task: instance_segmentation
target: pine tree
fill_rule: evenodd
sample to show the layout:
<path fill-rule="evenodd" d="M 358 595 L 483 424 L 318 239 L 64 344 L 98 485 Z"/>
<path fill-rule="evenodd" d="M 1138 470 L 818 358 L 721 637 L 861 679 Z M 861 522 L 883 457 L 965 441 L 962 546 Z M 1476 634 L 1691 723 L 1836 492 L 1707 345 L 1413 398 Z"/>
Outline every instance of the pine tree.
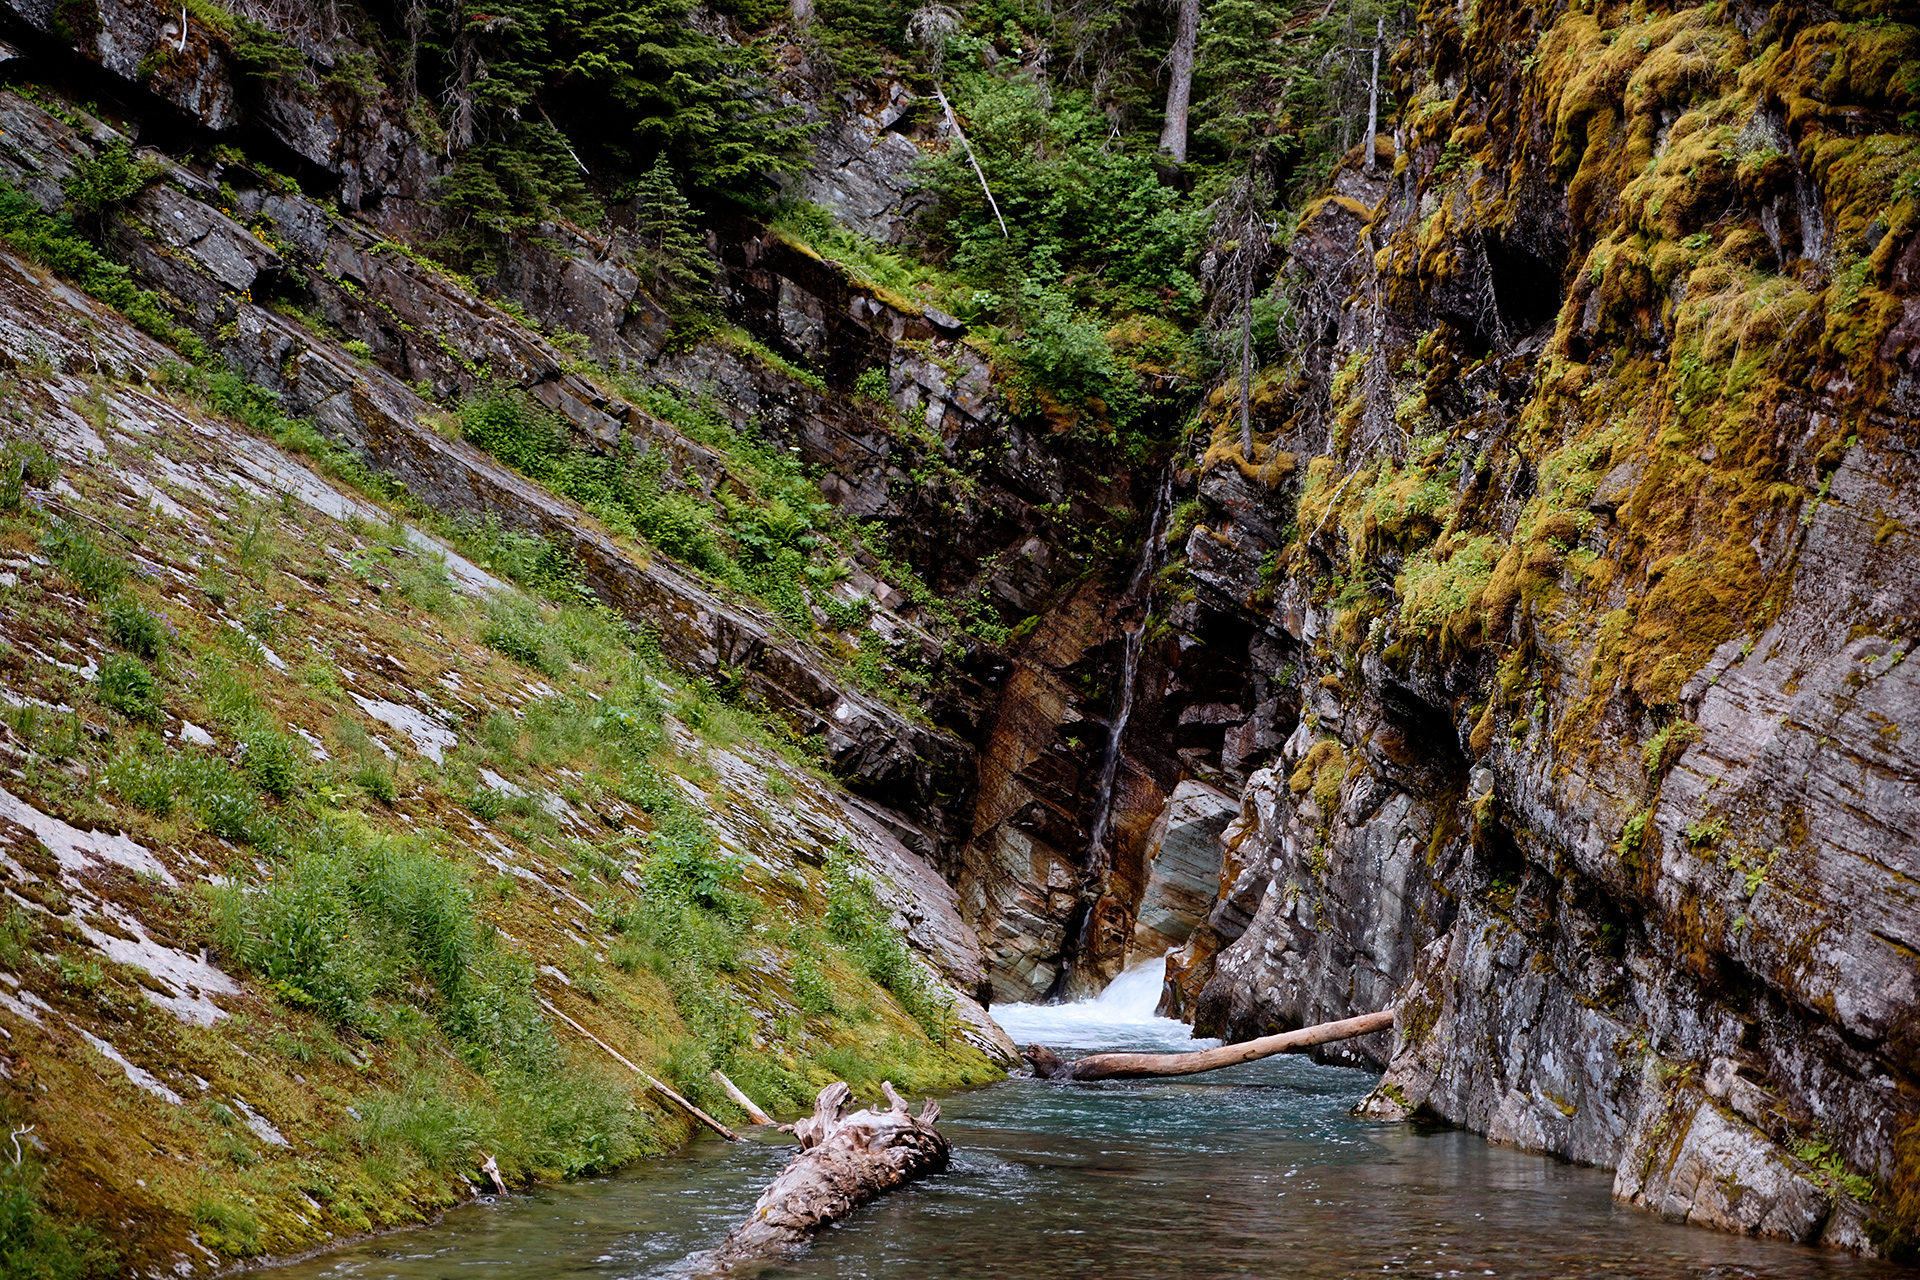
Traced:
<path fill-rule="evenodd" d="M 693 209 L 680 190 L 664 152 L 632 188 L 635 234 L 641 245 L 643 259 L 652 269 L 654 290 L 663 298 L 677 298 L 707 290 L 711 284 L 716 267 L 695 224 Z"/>

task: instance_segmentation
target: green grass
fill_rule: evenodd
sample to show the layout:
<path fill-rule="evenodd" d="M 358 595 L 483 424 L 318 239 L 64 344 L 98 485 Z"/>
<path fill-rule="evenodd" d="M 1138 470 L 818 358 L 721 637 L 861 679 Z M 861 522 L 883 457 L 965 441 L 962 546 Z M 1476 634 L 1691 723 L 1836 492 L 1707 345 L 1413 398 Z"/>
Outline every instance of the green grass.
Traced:
<path fill-rule="evenodd" d="M 0 1160 L 0 1274 L 12 1280 L 100 1280 L 120 1274 L 118 1252 L 88 1227 L 63 1225 L 49 1216 L 41 1203 L 39 1168 L 32 1160 L 13 1167 Z"/>
<path fill-rule="evenodd" d="M 826 865 L 828 904 L 826 931 L 867 977 L 890 992 L 903 1008 L 936 1042 L 952 1032 L 952 1006 L 924 964 L 911 953 L 898 930 L 893 927 L 890 912 L 878 901 L 872 882 L 852 864 L 844 849 Z"/>

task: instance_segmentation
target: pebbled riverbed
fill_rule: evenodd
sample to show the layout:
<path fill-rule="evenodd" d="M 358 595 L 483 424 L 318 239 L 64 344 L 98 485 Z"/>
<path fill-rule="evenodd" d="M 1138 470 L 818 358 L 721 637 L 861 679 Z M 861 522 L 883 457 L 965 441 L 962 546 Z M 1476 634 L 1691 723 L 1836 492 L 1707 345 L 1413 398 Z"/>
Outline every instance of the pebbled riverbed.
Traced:
<path fill-rule="evenodd" d="M 863 1212 L 766 1276 L 879 1280 L 882 1276 L 1054 1280 L 1079 1274 L 1146 1280 L 1219 1276 L 1654 1277 L 1729 1280 L 1912 1276 L 1911 1270 L 1670 1224 L 1611 1202 L 1611 1174 L 1492 1146 L 1472 1134 L 1358 1122 L 1347 1113 L 1375 1081 L 1369 1074 L 1286 1057 L 1177 1081 L 1059 1085 L 1018 1079 L 943 1099 L 943 1127 L 956 1147 L 953 1169 Z M 372 1280 L 635 1280 L 678 1275 L 688 1254 L 719 1242 L 791 1151 L 766 1141 L 733 1146 L 703 1138 L 684 1151 L 625 1173 L 463 1207 L 436 1226 L 361 1244 L 275 1272 L 278 1277 Z M 1014 1038 L 1073 1050 L 1197 1047 L 1180 1024 L 1149 1016 L 1157 979 L 1128 974 L 1098 1001 L 1056 1008 L 1013 1006 L 994 1010 Z"/>

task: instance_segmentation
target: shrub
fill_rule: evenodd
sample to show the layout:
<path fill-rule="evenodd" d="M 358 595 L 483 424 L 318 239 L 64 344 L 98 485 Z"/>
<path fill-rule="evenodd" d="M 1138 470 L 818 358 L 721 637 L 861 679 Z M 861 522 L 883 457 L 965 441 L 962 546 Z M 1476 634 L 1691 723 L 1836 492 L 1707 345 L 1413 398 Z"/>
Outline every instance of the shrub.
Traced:
<path fill-rule="evenodd" d="M 495 516 L 490 514 L 482 520 L 465 522 L 460 527 L 462 540 L 469 555 L 484 568 L 508 578 L 526 588 L 554 598 L 579 598 L 577 571 L 568 553 L 555 544 L 539 537 L 504 528 Z"/>
<path fill-rule="evenodd" d="M 811 1015 L 821 1015 L 837 1011 L 837 1005 L 831 984 L 825 976 L 817 959 L 802 949 L 792 957 L 789 965 L 795 996 L 803 1011 Z"/>
<path fill-rule="evenodd" d="M 181 797 L 208 831 L 219 837 L 269 850 L 277 845 L 279 831 L 272 815 L 265 811 L 251 782 L 218 757 L 203 752 L 183 752 L 174 757 L 171 764 Z"/>
<path fill-rule="evenodd" d="M 96 678 L 96 696 L 105 705 L 119 711 L 130 719 L 143 722 L 157 722 L 162 714 L 159 686 L 151 671 L 136 659 L 113 653 L 101 661 Z"/>
<path fill-rule="evenodd" d="M 350 780 L 371 798 L 389 806 L 395 803 L 398 794 L 396 781 L 392 771 L 375 760 L 367 760 L 353 770 Z"/>
<path fill-rule="evenodd" d="M 243 763 L 248 776 L 262 791 L 281 799 L 289 798 L 297 787 L 307 753 L 304 747 L 296 744 L 290 736 L 257 724 L 243 734 L 240 742 Z"/>
<path fill-rule="evenodd" d="M 854 393 L 880 405 L 890 404 L 890 388 L 888 374 L 885 368 L 874 366 L 866 369 L 858 376 L 854 384 Z"/>
<path fill-rule="evenodd" d="M 149 660 L 159 659 L 167 647 L 167 637 L 160 619 L 130 596 L 119 595 L 110 602 L 107 609 L 106 628 L 109 638 L 138 657 Z"/>
<path fill-rule="evenodd" d="M 125 204 L 165 172 L 166 164 L 156 158 L 134 158 L 128 140 L 116 138 L 91 157 L 77 157 L 63 185 L 69 210 L 78 218 L 95 219 Z"/>
<path fill-rule="evenodd" d="M 108 783 L 113 791 L 135 807 L 159 817 L 166 817 L 174 811 L 180 778 L 173 761 L 166 755 L 164 745 L 150 735 L 142 735 L 131 749 L 124 750 L 107 764 L 106 775 Z"/>
<path fill-rule="evenodd" d="M 536 479 L 549 482 L 557 477 L 560 463 L 568 451 L 568 436 L 565 426 L 556 416 L 533 403 L 524 393 L 492 390 L 467 398 L 459 410 L 464 437 L 508 465 Z"/>
<path fill-rule="evenodd" d="M 23 508 L 26 488 L 48 488 L 58 476 L 58 466 L 50 452 L 36 439 L 9 440 L 0 451 L 0 511 L 13 512 Z"/>
<path fill-rule="evenodd" d="M 97 599 L 109 596 L 119 589 L 127 577 L 128 569 L 125 563 L 101 550 L 81 527 L 67 520 L 57 520 L 42 538 L 42 545 L 59 567 L 85 595 Z"/>
<path fill-rule="evenodd" d="M 498 949 L 476 923 L 471 893 L 459 868 L 428 850 L 339 827 L 315 831 L 308 844 L 283 861 L 270 883 L 247 889 L 229 887 L 212 889 L 220 944 L 294 1005 L 312 1008 L 338 1023 L 373 1032 L 379 1027 L 374 1001 L 416 975 L 432 983 L 440 1023 L 471 1065 L 531 1069 L 550 1062 L 555 1042 L 532 996 L 532 971 L 527 961 Z"/>
<path fill-rule="evenodd" d="M 564 648 L 544 620 L 538 607 L 526 599 L 501 595 L 489 601 L 481 633 L 482 643 L 511 658 L 555 678 L 565 675 L 572 666 Z"/>
<path fill-rule="evenodd" d="M 204 343 L 189 331 L 174 324 L 158 296 L 133 284 L 128 267 L 112 261 L 76 232 L 70 220 L 48 215 L 9 182 L 0 179 L 0 233 L 12 247 L 70 279 L 91 296 L 119 309 L 142 331 L 171 344 L 191 359 L 204 359 L 208 354 Z"/>

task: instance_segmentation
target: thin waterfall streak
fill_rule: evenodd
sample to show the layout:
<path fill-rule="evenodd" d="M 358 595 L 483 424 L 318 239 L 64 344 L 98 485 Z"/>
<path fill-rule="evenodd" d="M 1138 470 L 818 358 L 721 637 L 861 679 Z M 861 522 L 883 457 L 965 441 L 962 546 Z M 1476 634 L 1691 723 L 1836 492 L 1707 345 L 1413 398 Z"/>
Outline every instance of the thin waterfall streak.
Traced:
<path fill-rule="evenodd" d="M 1138 667 L 1147 630 L 1144 612 L 1129 627 L 1123 622 L 1123 650 L 1122 671 L 1097 784 L 1095 816 L 1090 833 L 1087 868 L 1096 881 L 1103 879 L 1111 859 L 1113 793 L 1121 757 L 1122 740 L 1135 702 Z M 1173 473 L 1170 466 L 1162 475 L 1141 554 L 1120 606 L 1123 613 L 1139 608 L 1151 594 L 1153 573 L 1158 569 L 1166 523 L 1170 511 Z"/>

